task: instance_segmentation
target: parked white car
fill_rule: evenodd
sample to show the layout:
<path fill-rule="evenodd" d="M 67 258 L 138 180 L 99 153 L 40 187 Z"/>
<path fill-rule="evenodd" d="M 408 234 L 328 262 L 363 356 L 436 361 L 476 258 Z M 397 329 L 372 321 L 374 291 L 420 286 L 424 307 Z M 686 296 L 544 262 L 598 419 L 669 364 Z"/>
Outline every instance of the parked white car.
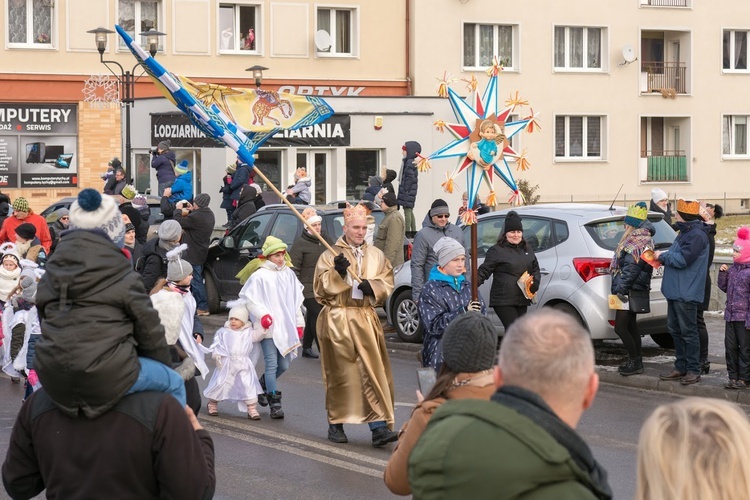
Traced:
<path fill-rule="evenodd" d="M 614 251 L 624 231 L 624 220 L 627 208 L 593 204 L 546 204 L 512 208 L 522 217 L 524 237 L 534 250 L 540 265 L 542 278 L 535 302 L 528 310 L 544 306 L 553 307 L 573 315 L 590 331 L 592 339 L 617 339 L 614 329 L 614 312 L 608 308 L 611 281 L 608 271 Z M 408 342 L 421 342 L 422 333 L 417 308 L 411 297 L 411 274 L 410 261 L 395 269 L 395 287 L 386 305 L 387 321 L 394 326 L 401 339 Z M 663 267 L 655 270 L 651 284 L 651 313 L 638 315 L 639 332 L 643 335 L 649 335 L 662 347 L 672 347 L 672 340 L 666 327 L 667 303 L 660 290 Z M 505 215 L 510 209 L 478 216 L 477 243 L 478 261 L 481 266 L 487 252 L 496 242 L 504 223 Z M 657 249 L 669 248 L 677 235 L 660 213 L 649 213 L 648 218 L 655 227 L 654 243 Z M 480 293 L 486 301 L 490 298 L 491 276 L 480 288 Z M 489 307 L 488 313 L 500 332 L 503 325 Z M 464 226 L 466 243 L 470 241 L 469 228 Z"/>

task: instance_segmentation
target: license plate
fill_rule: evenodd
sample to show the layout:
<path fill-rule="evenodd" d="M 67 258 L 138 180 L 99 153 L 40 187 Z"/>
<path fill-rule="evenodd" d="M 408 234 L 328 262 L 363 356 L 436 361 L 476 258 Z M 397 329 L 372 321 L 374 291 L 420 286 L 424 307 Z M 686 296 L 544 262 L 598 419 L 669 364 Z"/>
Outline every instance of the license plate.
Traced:
<path fill-rule="evenodd" d="M 654 270 L 653 277 L 661 278 L 663 276 L 664 272 L 664 266 L 660 266 Z"/>

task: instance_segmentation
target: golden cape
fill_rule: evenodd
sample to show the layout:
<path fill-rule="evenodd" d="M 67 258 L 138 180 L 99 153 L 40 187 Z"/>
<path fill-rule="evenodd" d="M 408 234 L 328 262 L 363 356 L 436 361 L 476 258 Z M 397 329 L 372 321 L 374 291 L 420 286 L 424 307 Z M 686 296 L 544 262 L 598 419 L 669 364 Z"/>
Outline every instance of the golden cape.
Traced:
<path fill-rule="evenodd" d="M 349 244 L 342 237 L 335 243 L 335 249 L 344 254 L 351 264 L 350 270 L 360 277 L 369 281 L 375 294 L 375 298 L 352 299 L 352 284 L 341 277 L 334 269 L 334 254 L 329 251 L 324 252 L 317 262 L 313 285 L 316 299 L 323 307 L 317 321 L 317 328 L 324 382 L 326 386 L 326 406 L 329 422 L 333 424 L 354 424 L 383 421 L 393 430 L 394 416 L 394 388 L 390 364 L 380 320 L 374 308 L 383 305 L 393 289 L 393 268 L 380 249 L 363 244 L 364 255 L 360 269 Z"/>

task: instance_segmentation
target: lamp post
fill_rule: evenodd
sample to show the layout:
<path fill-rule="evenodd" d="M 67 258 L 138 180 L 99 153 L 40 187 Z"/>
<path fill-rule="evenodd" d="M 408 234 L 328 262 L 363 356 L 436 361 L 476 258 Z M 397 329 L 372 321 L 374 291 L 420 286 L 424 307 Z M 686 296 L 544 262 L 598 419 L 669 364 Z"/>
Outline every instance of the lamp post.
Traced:
<path fill-rule="evenodd" d="M 114 31 L 101 27 L 86 32 L 94 34 L 97 49 L 100 55 L 100 60 L 118 81 L 120 88 L 121 101 L 125 106 L 125 150 L 124 159 L 126 178 L 130 179 L 132 175 L 131 160 L 130 110 L 134 103 L 134 84 L 142 75 L 135 76 L 135 72 L 138 67 L 142 67 L 142 63 L 136 63 L 131 70 L 127 70 L 117 61 L 104 60 L 103 55 L 106 49 L 108 37 Z M 155 57 L 158 49 L 159 37 L 167 35 L 153 29 L 139 33 L 146 39 L 146 46 L 151 56 Z M 119 73 L 114 70 L 110 65 L 116 65 L 119 69 Z"/>
<path fill-rule="evenodd" d="M 245 70 L 251 72 L 252 72 L 252 76 L 255 81 L 256 88 L 260 88 L 263 76 L 263 71 L 270 69 L 259 65 L 255 65 Z"/>

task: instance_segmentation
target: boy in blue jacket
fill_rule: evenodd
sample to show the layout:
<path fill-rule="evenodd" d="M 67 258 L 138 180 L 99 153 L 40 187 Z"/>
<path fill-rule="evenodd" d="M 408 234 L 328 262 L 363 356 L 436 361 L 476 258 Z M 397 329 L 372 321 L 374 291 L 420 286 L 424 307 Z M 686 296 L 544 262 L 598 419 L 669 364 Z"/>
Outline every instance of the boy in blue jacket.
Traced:
<path fill-rule="evenodd" d="M 182 200 L 192 201 L 193 197 L 192 172 L 187 160 L 182 160 L 175 168 L 174 170 L 177 177 L 175 180 L 173 185 L 165 190 L 164 195 L 168 197 L 170 203 L 175 203 Z"/>

